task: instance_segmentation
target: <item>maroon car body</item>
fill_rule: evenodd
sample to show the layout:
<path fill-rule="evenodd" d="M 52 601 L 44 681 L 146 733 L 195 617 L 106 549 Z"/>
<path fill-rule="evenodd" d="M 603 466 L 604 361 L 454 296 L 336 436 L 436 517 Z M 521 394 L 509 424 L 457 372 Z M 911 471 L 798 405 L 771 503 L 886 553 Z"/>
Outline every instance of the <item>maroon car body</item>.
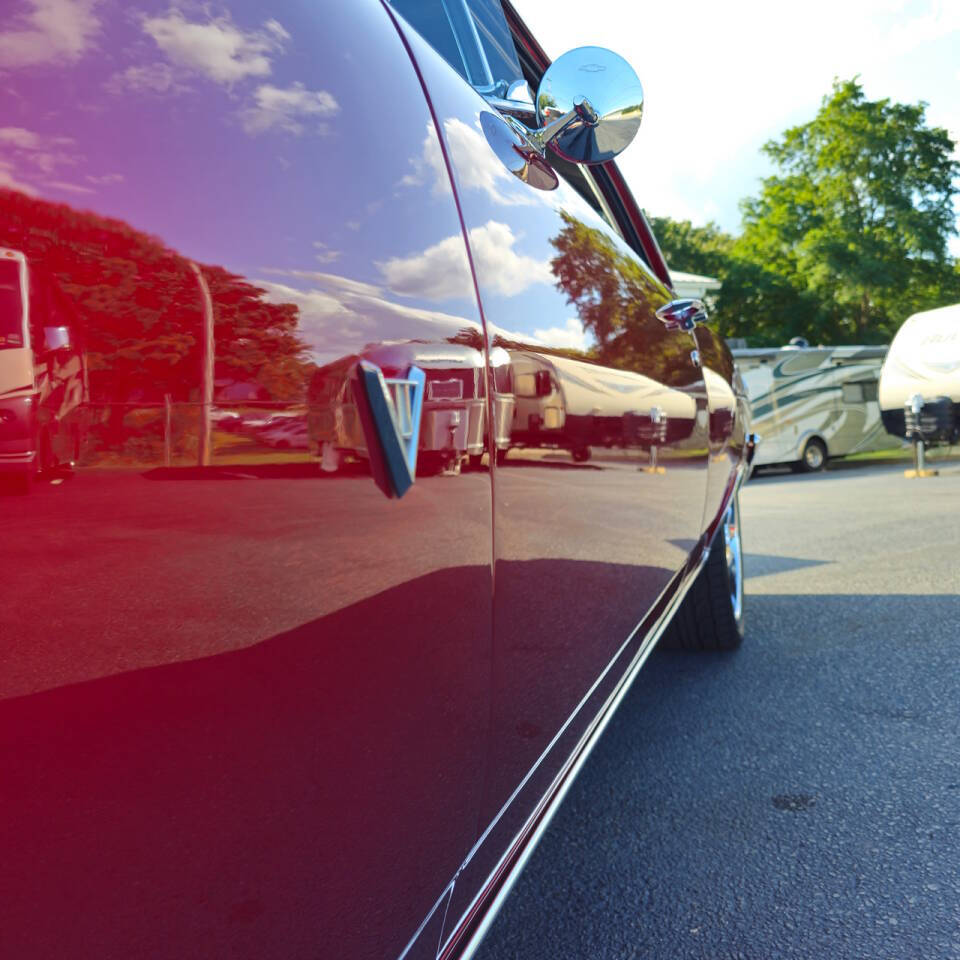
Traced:
<path fill-rule="evenodd" d="M 696 573 L 744 471 L 746 422 L 727 347 L 707 328 L 672 332 L 653 315 L 671 296 L 663 258 L 614 162 L 590 171 L 567 163 L 556 191 L 543 192 L 511 175 L 488 144 L 480 117 L 495 110 L 396 11 L 380 2 L 169 5 L 167 0 L 63 4 L 70 15 L 52 25 L 31 0 L 20 0 L 0 27 L 4 106 L 0 129 L 0 245 L 55 282 L 82 326 L 82 421 L 69 462 L 39 464 L 28 496 L 3 495 L 0 698 L 0 953 L 7 957 L 448 957 L 469 948 Z M 360 359 L 402 355 L 440 385 L 419 478 L 403 499 L 387 499 L 370 476 L 350 384 Z M 0 346 L 0 431 L 27 437 L 16 410 L 40 402 L 40 389 Z M 503 15 L 523 69 L 533 78 L 548 62 L 509 5 Z M 556 380 L 504 376 L 507 356 L 541 356 Z M 277 423 L 308 439 L 308 450 L 265 442 L 263 425 Z M 605 440 L 587 463 L 570 455 L 601 415 Z M 549 420 L 559 442 L 527 442 Z M 651 436 L 660 439 L 659 467 L 651 468 Z M 471 439 L 454 442 L 464 415 Z"/>

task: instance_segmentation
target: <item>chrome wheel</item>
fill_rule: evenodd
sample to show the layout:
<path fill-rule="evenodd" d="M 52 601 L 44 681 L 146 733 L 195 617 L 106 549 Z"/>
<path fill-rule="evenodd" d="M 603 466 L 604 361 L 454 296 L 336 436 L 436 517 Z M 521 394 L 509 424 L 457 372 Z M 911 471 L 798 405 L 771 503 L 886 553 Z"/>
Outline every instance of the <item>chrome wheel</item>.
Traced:
<path fill-rule="evenodd" d="M 734 619 L 739 627 L 742 620 L 743 598 L 743 568 L 738 499 L 734 498 L 724 517 L 722 525 L 730 602 Z"/>
<path fill-rule="evenodd" d="M 821 443 L 816 440 L 809 440 L 806 445 L 803 452 L 803 463 L 804 467 L 807 471 L 814 472 L 820 470 L 824 465 L 826 456 L 825 451 Z"/>

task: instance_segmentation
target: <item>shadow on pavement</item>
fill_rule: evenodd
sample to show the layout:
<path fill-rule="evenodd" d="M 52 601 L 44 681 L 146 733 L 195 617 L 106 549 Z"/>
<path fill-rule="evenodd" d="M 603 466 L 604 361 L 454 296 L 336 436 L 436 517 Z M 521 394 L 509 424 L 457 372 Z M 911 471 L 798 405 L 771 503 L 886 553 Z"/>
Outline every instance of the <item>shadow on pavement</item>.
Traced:
<path fill-rule="evenodd" d="M 717 656 L 657 651 L 645 667 L 571 791 L 477 956 L 481 958 L 682 958 L 729 957 L 955 957 L 960 886 L 955 863 L 960 840 L 960 766 L 956 746 L 960 722 L 960 679 L 954 626 L 960 619 L 960 596 L 757 595 L 747 597 L 747 639 L 739 652 Z"/>

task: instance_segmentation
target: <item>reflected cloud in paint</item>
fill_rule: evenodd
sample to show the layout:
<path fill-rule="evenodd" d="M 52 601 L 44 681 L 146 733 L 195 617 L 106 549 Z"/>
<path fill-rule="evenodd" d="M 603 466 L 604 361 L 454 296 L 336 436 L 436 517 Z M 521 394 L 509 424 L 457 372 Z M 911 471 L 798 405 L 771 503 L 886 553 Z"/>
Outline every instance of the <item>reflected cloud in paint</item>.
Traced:
<path fill-rule="evenodd" d="M 100 28 L 100 22 L 95 12 L 99 0 L 30 0 L 4 8 L 4 28 L 0 33 L 0 67 L 17 68 L 51 64 L 71 63 L 77 61 L 91 48 Z"/>
<path fill-rule="evenodd" d="M 402 296 L 417 296 L 432 300 L 473 297 L 473 284 L 461 236 L 455 234 L 412 256 L 392 258 L 378 265 L 389 288 Z M 517 239 L 509 225 L 491 220 L 482 226 L 473 228 L 469 234 L 471 249 L 482 276 L 489 278 L 485 290 L 506 296 L 513 296 L 537 284 L 549 284 L 553 282 L 550 264 L 519 253 L 514 248 Z"/>

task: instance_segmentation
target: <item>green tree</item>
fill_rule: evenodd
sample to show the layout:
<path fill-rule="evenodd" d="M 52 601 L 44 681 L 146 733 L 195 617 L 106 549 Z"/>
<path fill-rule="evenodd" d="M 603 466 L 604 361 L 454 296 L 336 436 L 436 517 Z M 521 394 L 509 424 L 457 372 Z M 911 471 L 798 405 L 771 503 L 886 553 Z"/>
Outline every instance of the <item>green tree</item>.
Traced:
<path fill-rule="evenodd" d="M 802 334 L 817 342 L 882 342 L 889 339 L 907 314 L 960 299 L 957 273 L 948 252 L 948 240 L 956 231 L 953 201 L 960 165 L 950 157 L 955 146 L 945 130 L 926 125 L 924 103 L 912 105 L 867 100 L 858 81 L 836 82 L 812 121 L 792 128 L 763 148 L 779 171 L 764 180 L 760 196 L 743 201 L 744 231 L 732 250 L 737 282 L 723 299 L 724 311 L 743 310 L 742 324 L 755 321 L 766 334 L 778 329 L 782 337 Z M 787 312 L 779 318 L 773 315 L 776 308 Z"/>
<path fill-rule="evenodd" d="M 674 220 L 668 217 L 652 217 L 650 221 L 667 262 L 672 268 L 718 278 L 723 284 L 711 310 L 711 323 L 723 337 L 748 337 L 754 346 L 779 345 L 801 332 L 811 334 L 810 318 L 819 315 L 815 298 L 797 288 L 789 277 L 750 259 L 749 252 L 742 249 L 739 239 L 723 231 L 713 222 L 698 227 L 686 220 Z"/>
<path fill-rule="evenodd" d="M 592 333 L 596 341 L 586 356 L 608 366 L 642 373 L 669 386 L 685 383 L 689 373 L 689 345 L 684 339 L 668 333 L 654 313 L 655 306 L 662 302 L 663 294 L 651 277 L 634 259 L 618 250 L 606 234 L 563 212 L 564 227 L 551 241 L 557 253 L 550 262 L 557 288 L 565 293 L 569 304 L 576 308 L 583 327 Z"/>
<path fill-rule="evenodd" d="M 721 230 L 715 222 L 709 222 L 704 226 L 695 226 L 688 220 L 675 220 L 668 217 L 649 217 L 650 222 L 662 252 L 669 266 L 674 269 L 718 278 L 727 273 L 730 267 L 735 241 L 733 236 Z"/>

